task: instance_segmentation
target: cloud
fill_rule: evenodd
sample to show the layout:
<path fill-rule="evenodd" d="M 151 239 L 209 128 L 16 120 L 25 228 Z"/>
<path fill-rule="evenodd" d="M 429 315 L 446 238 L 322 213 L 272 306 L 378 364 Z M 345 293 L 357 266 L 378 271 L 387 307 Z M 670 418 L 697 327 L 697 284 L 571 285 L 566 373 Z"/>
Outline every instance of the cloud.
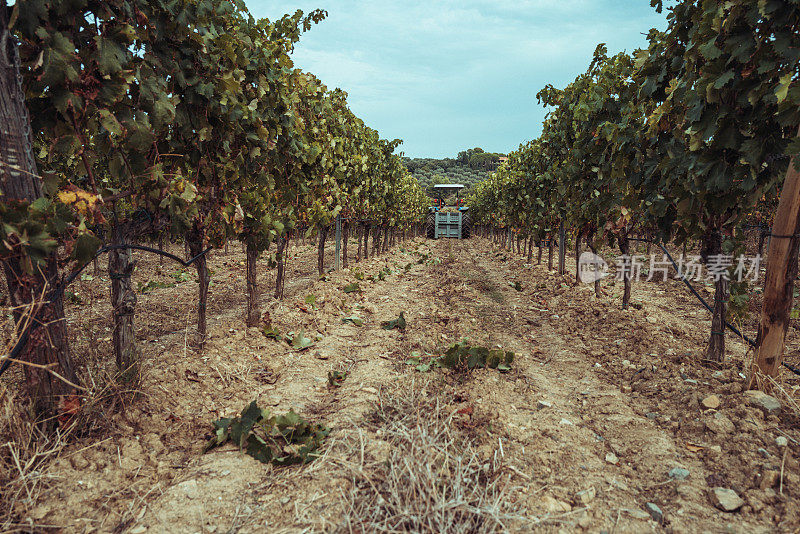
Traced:
<path fill-rule="evenodd" d="M 403 149 L 411 156 L 454 156 L 462 148 L 480 146 L 488 150 L 507 152 L 539 134 L 545 110 L 536 104 L 535 93 L 548 82 L 561 87 L 585 70 L 597 43 L 606 42 L 611 52 L 645 46 L 644 35 L 651 26 L 664 27 L 664 16 L 655 14 L 645 1 L 579 0 L 471 0 L 358 2 L 347 0 L 297 4 L 274 0 L 245 0 L 254 16 L 274 18 L 295 10 L 326 9 L 330 16 L 303 36 L 294 53 L 295 64 L 315 74 L 331 87 L 340 87 L 349 93 L 350 108 L 385 137 L 404 139 Z"/>

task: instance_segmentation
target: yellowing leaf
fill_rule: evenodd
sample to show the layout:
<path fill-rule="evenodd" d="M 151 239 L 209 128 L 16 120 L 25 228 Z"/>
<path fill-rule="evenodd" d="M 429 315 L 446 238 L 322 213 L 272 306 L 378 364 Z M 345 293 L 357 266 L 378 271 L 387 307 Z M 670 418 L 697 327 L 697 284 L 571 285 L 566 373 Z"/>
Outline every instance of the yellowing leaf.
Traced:
<path fill-rule="evenodd" d="M 77 201 L 77 196 L 75 192 L 71 191 L 59 191 L 58 196 L 60 201 L 65 204 L 71 204 Z"/>
<path fill-rule="evenodd" d="M 780 78 L 778 85 L 775 90 L 775 94 L 777 98 L 778 103 L 782 103 L 787 97 L 789 88 L 791 84 L 791 75 L 792 74 L 788 73 Z"/>

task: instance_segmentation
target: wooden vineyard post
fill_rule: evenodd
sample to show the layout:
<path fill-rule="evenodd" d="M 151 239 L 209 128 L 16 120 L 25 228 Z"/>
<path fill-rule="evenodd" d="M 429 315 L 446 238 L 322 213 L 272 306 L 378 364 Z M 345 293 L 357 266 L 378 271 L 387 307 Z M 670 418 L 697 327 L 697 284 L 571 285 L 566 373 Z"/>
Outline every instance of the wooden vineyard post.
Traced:
<path fill-rule="evenodd" d="M 597 253 L 596 247 L 594 245 L 592 240 L 593 234 L 591 235 L 587 232 L 585 236 L 586 243 L 587 247 L 591 252 L 591 253 L 596 255 Z M 601 297 L 600 278 L 594 280 L 594 284 L 595 294 L 597 297 Z"/>
<path fill-rule="evenodd" d="M 324 268 L 325 264 L 324 259 L 324 251 L 325 243 L 329 229 L 327 225 L 320 225 L 318 229 L 318 273 L 320 277 L 324 275 Z"/>
<path fill-rule="evenodd" d="M 259 294 L 257 280 L 257 267 L 258 251 L 256 247 L 249 243 L 246 247 L 246 277 L 247 297 L 246 326 L 251 327 L 255 327 L 259 325 L 261 314 L 259 303 Z"/>
<path fill-rule="evenodd" d="M 116 362 L 122 382 L 131 385 L 137 384 L 139 379 L 139 355 L 135 338 L 134 315 L 137 299 L 131 280 L 135 265 L 132 256 L 132 250 L 128 248 L 110 250 L 108 257 L 108 271 L 111 282 L 111 301 L 113 320 L 113 343 Z M 112 244 L 117 245 L 128 244 L 129 237 L 122 224 L 115 221 L 112 230 Z"/>
<path fill-rule="evenodd" d="M 195 261 L 195 265 L 198 277 L 197 327 L 198 335 L 198 346 L 202 351 L 205 346 L 207 334 L 207 306 L 208 290 L 210 282 L 210 272 L 207 266 L 207 259 L 206 255 L 202 255 Z M 186 241 L 189 248 L 189 256 L 194 257 L 199 256 L 203 251 L 205 233 L 203 228 L 199 221 L 195 221 L 192 227 L 186 235 Z"/>
<path fill-rule="evenodd" d="M 560 275 L 566 274 L 565 258 L 566 254 L 565 231 L 563 221 L 559 223 L 559 242 L 558 246 L 559 262 L 559 266 L 558 271 Z"/>
<path fill-rule="evenodd" d="M 725 321 L 728 285 L 728 280 L 722 276 L 718 276 L 715 282 L 714 302 L 712 314 L 712 318 L 711 331 L 706 351 L 706 359 L 710 361 L 721 362 L 724 360 L 725 352 Z M 719 229 L 713 229 L 711 233 L 704 238 L 704 248 L 707 252 L 707 256 L 711 261 L 711 258 L 718 257 L 722 252 L 722 236 Z"/>
<path fill-rule="evenodd" d="M 627 271 L 623 273 L 623 281 L 624 287 L 623 292 L 622 309 L 627 309 L 630 301 L 631 291 L 631 273 Z M 620 251 L 623 256 L 630 256 L 630 243 L 627 230 L 620 235 L 618 240 Z"/>
<path fill-rule="evenodd" d="M 348 252 L 349 230 L 350 224 L 346 219 L 342 224 L 342 267 L 346 269 L 348 266 Z"/>
<path fill-rule="evenodd" d="M 342 238 L 342 225 L 341 216 L 337 215 L 335 222 L 335 270 L 337 271 L 341 269 L 341 260 Z"/>
<path fill-rule="evenodd" d="M 277 238 L 276 253 L 276 261 L 277 263 L 275 289 L 274 296 L 276 299 L 283 300 L 284 296 L 285 279 L 286 273 L 286 259 L 289 237 L 286 233 Z"/>
<path fill-rule="evenodd" d="M 363 224 L 359 222 L 357 225 L 357 249 L 356 262 L 360 262 L 362 255 L 362 246 L 363 228 Z"/>
<path fill-rule="evenodd" d="M 363 259 L 368 260 L 369 258 L 369 241 L 371 225 L 365 222 L 363 232 Z"/>
<path fill-rule="evenodd" d="M 800 245 L 797 235 L 800 230 L 800 171 L 795 167 L 800 161 L 794 156 L 790 161 L 772 228 L 772 234 L 768 251 L 768 258 L 761 317 L 756 342 L 754 363 L 750 375 L 750 387 L 769 388 L 769 383 L 758 379 L 758 375 L 762 374 L 773 378 L 777 377 L 782 363 L 793 298 L 793 287 L 798 269 L 798 249 Z"/>
<path fill-rule="evenodd" d="M 375 224 L 374 228 L 372 250 L 373 257 L 374 256 L 380 255 L 382 251 L 381 248 L 381 240 L 382 234 L 381 232 L 382 228 L 380 224 Z"/>

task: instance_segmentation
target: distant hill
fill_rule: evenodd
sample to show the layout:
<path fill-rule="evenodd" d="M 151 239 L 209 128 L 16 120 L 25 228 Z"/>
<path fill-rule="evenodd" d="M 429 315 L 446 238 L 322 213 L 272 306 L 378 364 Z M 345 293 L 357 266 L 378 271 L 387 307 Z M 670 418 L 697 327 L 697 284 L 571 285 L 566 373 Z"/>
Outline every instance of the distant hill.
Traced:
<path fill-rule="evenodd" d="M 404 163 L 408 169 L 426 191 L 430 190 L 434 185 L 444 183 L 459 183 L 465 185 L 465 191 L 489 176 L 505 158 L 504 154 L 486 152 L 478 147 L 460 152 L 456 158 L 435 159 L 431 158 L 403 158 Z"/>

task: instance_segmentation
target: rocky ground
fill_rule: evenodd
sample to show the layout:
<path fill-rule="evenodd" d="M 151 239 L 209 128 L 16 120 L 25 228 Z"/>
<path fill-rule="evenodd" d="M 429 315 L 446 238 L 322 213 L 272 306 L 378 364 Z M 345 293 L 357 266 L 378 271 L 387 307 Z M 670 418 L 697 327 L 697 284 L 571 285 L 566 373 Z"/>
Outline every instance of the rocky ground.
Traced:
<path fill-rule="evenodd" d="M 192 338 L 194 273 L 143 258 L 136 281 L 154 286 L 140 298 L 137 322 L 145 372 L 138 395 L 112 393 L 125 402 L 111 410 L 101 401 L 88 405 L 84 421 L 96 421 L 46 466 L 37 498 L 17 501 L 18 529 L 76 532 L 179 532 L 444 531 L 737 532 L 797 531 L 800 526 L 800 472 L 796 382 L 787 380 L 778 399 L 743 391 L 746 347 L 730 338 L 726 365 L 713 369 L 700 361 L 711 323 L 707 314 L 675 282 L 635 284 L 631 310 L 620 310 L 621 287 L 603 283 L 605 294 L 598 298 L 591 287 L 577 284 L 479 238 L 463 241 L 409 240 L 388 252 L 317 280 L 313 244 L 295 246 L 284 301 L 262 297 L 272 325 L 283 332 L 302 331 L 315 343 L 304 351 L 265 336 L 259 328 L 244 328 L 244 265 L 241 250 L 213 254 L 208 345 L 199 352 Z M 292 410 L 331 429 L 322 457 L 304 466 L 277 467 L 262 464 L 230 445 L 202 453 L 214 419 L 239 413 L 252 400 L 276 414 Z M 102 269 L 77 285 L 69 315 L 80 357 L 90 368 L 108 360 L 108 307 Z M 465 338 L 474 346 L 501 347 L 516 354 L 510 371 L 429 369 L 424 364 Z M 403 312 L 406 331 L 383 329 L 380 325 Z M 266 288 L 274 275 L 264 266 L 259 281 Z M 346 373 L 344 380 L 328 383 L 332 371 Z M 342 288 L 356 281 L 361 291 L 345 293 Z M 174 287 L 157 288 L 154 282 L 177 283 Z M 360 317 L 361 327 L 342 318 Z M 104 396 L 98 377 L 96 397 Z"/>

